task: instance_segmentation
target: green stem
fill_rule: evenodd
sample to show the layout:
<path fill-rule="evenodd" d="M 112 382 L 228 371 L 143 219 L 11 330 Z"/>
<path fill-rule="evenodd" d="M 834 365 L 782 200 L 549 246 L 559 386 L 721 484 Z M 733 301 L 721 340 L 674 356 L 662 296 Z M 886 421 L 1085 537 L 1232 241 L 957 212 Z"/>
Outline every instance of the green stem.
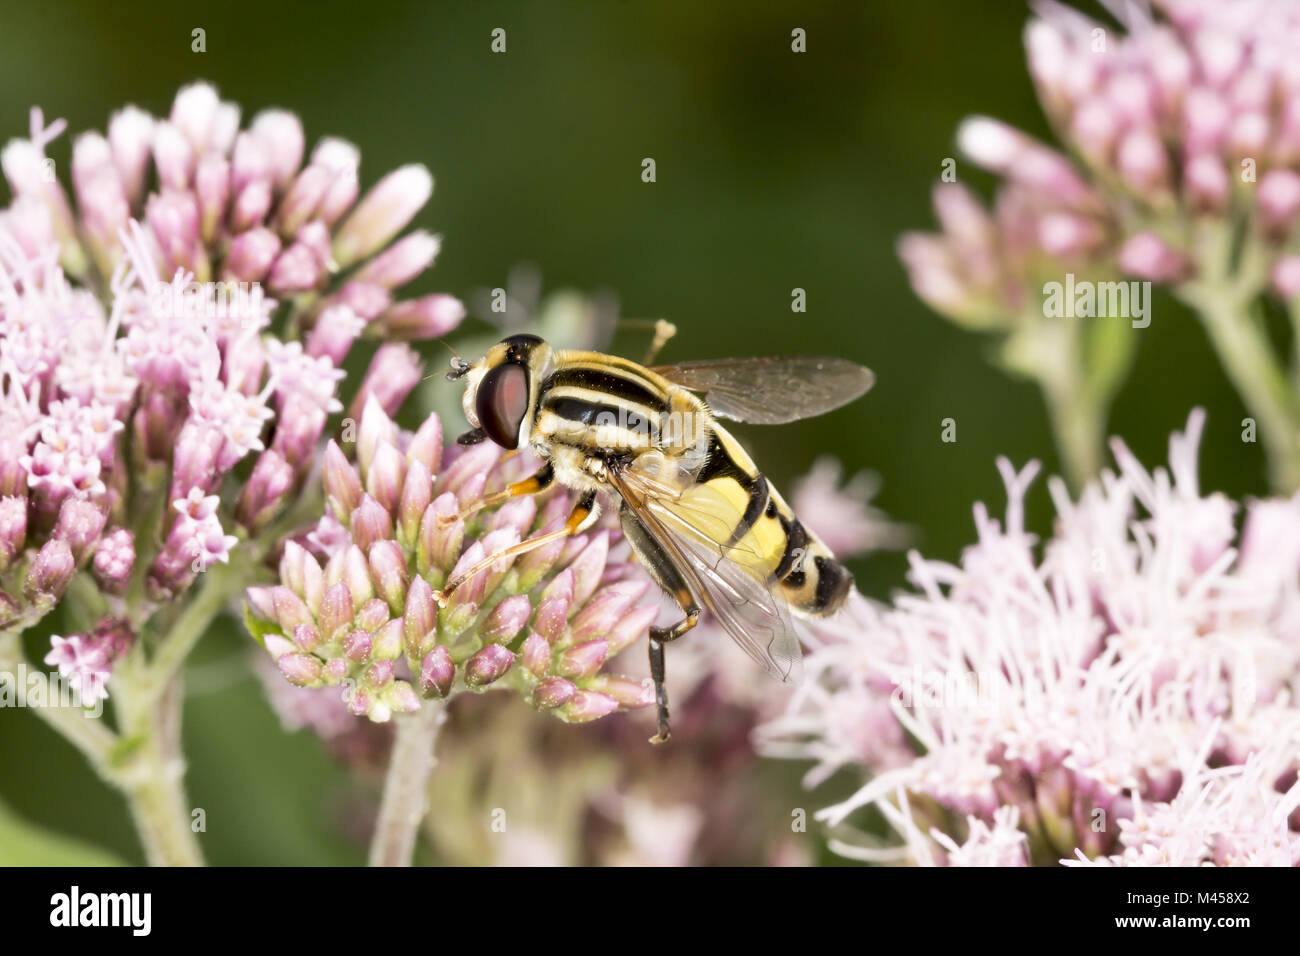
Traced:
<path fill-rule="evenodd" d="M 1106 409 L 1113 386 L 1108 381 L 1095 383 L 1089 373 L 1083 346 L 1083 330 L 1072 322 L 1057 320 L 1046 321 L 1040 316 L 1030 315 L 1017 333 L 1004 344 L 1003 362 L 1011 369 L 1036 381 L 1043 392 L 1064 475 L 1072 490 L 1078 492 L 1101 472 L 1104 448 Z M 1088 319 L 1078 321 L 1109 321 Z"/>
<path fill-rule="evenodd" d="M 427 809 L 427 783 L 436 763 L 434 751 L 439 730 L 445 718 L 445 705 L 427 700 L 418 712 L 397 717 L 396 736 L 385 782 L 379 815 L 370 848 L 369 860 L 370 866 L 411 866 L 419 830 Z"/>
<path fill-rule="evenodd" d="M 1073 491 L 1077 492 L 1100 473 L 1105 436 L 1104 415 L 1077 376 L 1040 380 L 1066 478 Z"/>
<path fill-rule="evenodd" d="M 204 574 L 205 579 L 196 597 L 188 603 L 161 643 L 149 666 L 148 687 L 157 696 L 178 672 L 191 652 L 215 619 L 235 596 L 248 584 L 247 576 L 229 565 L 216 565 Z M 250 555 L 237 552 L 242 565 L 255 565 L 261 555 Z"/>
<path fill-rule="evenodd" d="M 1258 426 L 1268 459 L 1272 486 L 1277 492 L 1290 493 L 1300 487 L 1300 409 L 1285 370 L 1275 356 L 1265 330 L 1249 311 L 1247 301 L 1229 292 L 1219 294 L 1203 289 L 1187 297 L 1200 314 L 1208 335 L 1229 377 Z"/>
<path fill-rule="evenodd" d="M 122 701 L 125 741 L 130 749 L 112 769 L 113 776 L 125 794 L 148 864 L 154 866 L 202 866 L 203 857 L 191 823 L 191 811 L 183 785 L 185 766 L 180 750 L 180 726 L 183 695 L 180 678 L 170 680 L 161 693 L 156 693 L 139 672 L 125 675 L 118 689 Z"/>

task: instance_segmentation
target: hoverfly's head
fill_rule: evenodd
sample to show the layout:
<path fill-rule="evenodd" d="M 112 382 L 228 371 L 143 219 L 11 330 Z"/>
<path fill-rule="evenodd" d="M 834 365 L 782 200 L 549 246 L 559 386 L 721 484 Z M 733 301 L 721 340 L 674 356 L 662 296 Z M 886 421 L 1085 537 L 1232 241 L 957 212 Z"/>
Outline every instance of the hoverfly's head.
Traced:
<path fill-rule="evenodd" d="M 474 444 L 486 438 L 507 449 L 515 449 L 527 443 L 538 395 L 539 385 L 549 373 L 552 356 L 551 347 L 539 337 L 529 334 L 518 334 L 509 337 L 491 348 L 480 360 L 472 364 L 458 358 L 452 359 L 449 380 L 466 379 L 466 385 L 462 400 L 464 415 L 474 429 L 457 439 L 460 444 Z"/>

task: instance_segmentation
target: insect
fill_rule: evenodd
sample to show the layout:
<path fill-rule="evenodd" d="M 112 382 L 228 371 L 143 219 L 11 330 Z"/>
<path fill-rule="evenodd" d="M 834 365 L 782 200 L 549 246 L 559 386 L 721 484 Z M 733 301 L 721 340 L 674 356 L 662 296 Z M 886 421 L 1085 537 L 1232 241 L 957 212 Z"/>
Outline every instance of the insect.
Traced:
<path fill-rule="evenodd" d="M 792 618 L 827 616 L 842 604 L 853 583 L 850 573 L 797 517 L 718 418 L 761 424 L 785 423 L 830 411 L 862 395 L 874 382 L 870 370 L 837 358 L 782 357 L 689 362 L 651 367 L 597 352 L 556 349 L 535 335 L 515 334 L 499 342 L 474 364 L 454 357 L 448 379 L 464 379 L 463 410 L 472 428 L 457 440 L 464 445 L 490 440 L 507 449 L 530 447 L 544 462 L 537 472 L 468 507 L 469 512 L 559 484 L 577 493 L 576 505 L 562 528 L 530 539 L 490 557 L 446 584 L 436 597 L 443 604 L 455 588 L 498 561 L 589 528 L 599 517 L 598 493 L 605 492 L 616 502 L 623 531 L 635 555 L 684 614 L 674 625 L 649 628 L 649 658 L 658 712 L 657 744 L 670 736 L 663 646 L 694 628 L 705 609 L 752 658 L 782 681 L 795 678 L 802 653 Z"/>

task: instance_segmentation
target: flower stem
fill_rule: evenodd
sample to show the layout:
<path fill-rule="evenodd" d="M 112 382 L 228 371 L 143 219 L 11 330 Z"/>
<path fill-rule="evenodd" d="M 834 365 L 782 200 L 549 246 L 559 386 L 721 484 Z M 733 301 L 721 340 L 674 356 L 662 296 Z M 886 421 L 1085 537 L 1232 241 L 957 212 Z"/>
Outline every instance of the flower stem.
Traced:
<path fill-rule="evenodd" d="M 191 825 L 191 810 L 183 785 L 185 767 L 179 746 L 180 713 L 183 695 L 178 677 L 171 681 L 160 696 L 148 695 L 133 717 L 132 737 L 140 739 L 139 747 L 131 753 L 129 763 L 119 775 L 149 866 L 203 866 L 202 853 Z"/>
<path fill-rule="evenodd" d="M 371 866 L 409 866 L 412 862 L 420 826 L 427 809 L 427 783 L 436 763 L 434 751 L 439 730 L 446 717 L 444 704 L 427 700 L 417 713 L 397 717 L 396 737 L 386 777 L 379 815 L 370 849 L 369 862 Z"/>
<path fill-rule="evenodd" d="M 213 621 L 248 583 L 246 576 L 227 565 L 217 565 L 205 573 L 206 578 L 196 597 L 189 603 L 169 631 L 150 664 L 148 677 L 153 693 L 158 694 L 175 675 Z M 243 563 L 252 564 L 255 559 L 249 558 Z"/>
<path fill-rule="evenodd" d="M 1265 331 L 1255 317 L 1250 314 L 1248 304 L 1236 295 L 1204 292 L 1188 298 L 1199 312 L 1208 335 L 1226 371 L 1251 415 L 1256 420 L 1268 459 L 1272 486 L 1280 493 L 1291 493 L 1300 487 L 1300 407 L 1289 383 L 1286 372 L 1275 356 Z"/>
<path fill-rule="evenodd" d="M 1104 416 L 1075 375 L 1062 379 L 1042 379 L 1041 384 L 1066 479 L 1073 490 L 1078 491 L 1101 472 L 1105 425 Z"/>

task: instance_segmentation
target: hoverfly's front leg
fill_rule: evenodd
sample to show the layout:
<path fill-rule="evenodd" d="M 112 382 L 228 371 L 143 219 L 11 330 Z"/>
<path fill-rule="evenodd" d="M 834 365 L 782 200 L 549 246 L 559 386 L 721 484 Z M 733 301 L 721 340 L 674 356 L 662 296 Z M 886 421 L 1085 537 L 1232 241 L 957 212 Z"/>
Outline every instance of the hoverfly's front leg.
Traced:
<path fill-rule="evenodd" d="M 477 575 L 489 569 L 502 560 L 520 556 L 557 540 L 576 534 L 593 520 L 596 508 L 594 490 L 583 494 L 560 529 L 528 539 L 495 554 L 489 555 L 446 584 L 441 590 L 434 592 L 435 601 L 440 607 L 445 606 L 455 590 Z"/>
<path fill-rule="evenodd" d="M 649 663 L 656 696 L 658 734 L 649 741 L 655 744 L 665 743 L 671 737 L 663 645 L 678 638 L 697 625 L 700 610 L 676 565 L 644 528 L 632 512 L 624 508 L 621 517 L 625 535 L 630 545 L 641 559 L 652 577 L 678 604 L 686 616 L 671 627 L 650 627 L 648 638 Z"/>
<path fill-rule="evenodd" d="M 455 514 L 443 516 L 442 520 L 448 524 L 468 518 L 482 509 L 503 503 L 514 498 L 538 494 L 550 487 L 554 481 L 554 468 L 548 460 L 534 474 L 511 484 L 501 491 L 487 495 L 468 505 Z"/>

